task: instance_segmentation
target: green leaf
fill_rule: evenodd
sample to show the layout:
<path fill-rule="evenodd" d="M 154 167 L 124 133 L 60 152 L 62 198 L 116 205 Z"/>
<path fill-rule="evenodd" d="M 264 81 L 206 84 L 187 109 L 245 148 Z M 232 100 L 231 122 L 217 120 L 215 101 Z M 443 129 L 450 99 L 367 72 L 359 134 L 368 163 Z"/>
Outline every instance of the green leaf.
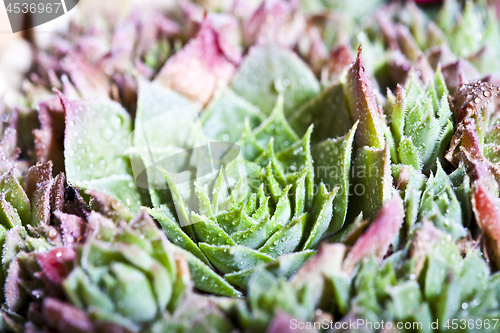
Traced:
<path fill-rule="evenodd" d="M 173 289 L 171 277 L 168 273 L 165 267 L 161 266 L 161 264 L 155 260 L 146 252 L 133 245 L 125 243 L 115 243 L 114 248 L 118 250 L 123 254 L 127 261 L 135 267 L 140 268 L 148 278 L 152 286 L 158 305 L 158 307 L 162 309 L 166 307 L 172 295 L 172 289 Z"/>
<path fill-rule="evenodd" d="M 396 142 L 400 142 L 402 136 L 404 132 L 406 110 L 405 105 L 405 91 L 399 84 L 397 87 L 397 94 L 395 97 L 389 90 L 388 95 L 388 105 L 390 105 L 391 122 L 390 125 L 392 133 Z"/>
<path fill-rule="evenodd" d="M 322 183 L 319 188 L 319 192 L 315 199 L 317 202 L 313 203 L 313 210 L 312 215 L 314 223 L 307 239 L 302 247 L 302 250 L 306 250 L 314 248 L 325 234 L 325 232 L 330 229 L 333 210 L 333 202 L 339 188 L 334 188 L 330 193 Z"/>
<path fill-rule="evenodd" d="M 351 117 L 354 122 L 359 120 L 359 130 L 356 132 L 355 139 L 357 147 L 370 146 L 380 149 L 384 148 L 385 144 L 383 127 L 385 126 L 383 120 L 382 115 L 379 110 L 375 98 L 371 89 L 371 85 L 367 78 L 361 57 L 361 49 L 360 47 L 356 61 L 348 71 L 346 81 L 344 85 L 344 94 L 350 111 Z"/>
<path fill-rule="evenodd" d="M 267 147 L 272 137 L 274 139 L 274 143 L 273 147 L 276 152 L 280 152 L 281 150 L 286 149 L 286 147 L 299 140 L 299 138 L 288 123 L 285 117 L 283 106 L 283 95 L 280 95 L 277 100 L 273 110 L 269 117 L 262 122 L 253 132 L 256 139 L 260 146 Z"/>
<path fill-rule="evenodd" d="M 244 124 L 244 128 L 241 135 L 240 139 L 235 144 L 240 148 L 242 156 L 247 160 L 252 161 L 256 159 L 260 155 L 264 152 L 264 147 L 266 146 L 261 146 L 253 134 L 250 122 L 247 118 Z M 231 149 L 228 154 L 232 153 Z"/>
<path fill-rule="evenodd" d="M 182 110 L 186 111 L 188 106 L 194 108 L 193 104 L 190 100 L 168 88 L 157 84 L 148 82 L 144 80 L 139 80 L 139 87 L 137 107 L 137 111 L 135 121 L 133 143 L 135 147 L 167 148 L 170 146 L 188 148 L 193 148 L 188 145 L 191 134 L 183 132 L 190 126 L 183 126 L 199 119 L 197 117 L 194 119 L 187 117 L 192 116 L 190 112 L 184 120 L 178 119 L 179 115 Z"/>
<path fill-rule="evenodd" d="M 91 306 L 106 310 L 111 312 L 114 311 L 115 307 L 111 299 L 96 286 L 89 279 L 81 267 L 76 267 L 62 283 L 63 288 L 66 295 L 71 302 L 80 308 L 85 309 Z"/>
<path fill-rule="evenodd" d="M 473 298 L 478 292 L 487 288 L 490 271 L 488 265 L 482 258 L 479 252 L 471 249 L 469 249 L 465 258 L 463 261 L 463 268 L 459 278 L 460 290 L 460 300 L 468 300 Z"/>
<path fill-rule="evenodd" d="M 267 255 L 257 251 L 248 248 L 244 246 L 235 245 L 231 246 L 224 245 L 222 246 L 214 246 L 204 243 L 199 243 L 200 248 L 210 261 L 221 273 L 225 274 L 247 269 L 265 263 L 274 261 L 273 257 Z"/>
<path fill-rule="evenodd" d="M 290 277 L 303 265 L 305 261 L 315 253 L 315 251 L 309 250 L 308 251 L 298 252 L 280 256 L 274 262 L 267 264 L 262 267 L 276 276 L 282 276 L 286 278 Z M 245 289 L 251 276 L 257 267 L 256 267 L 234 273 L 225 274 L 224 278 L 232 284 Z"/>
<path fill-rule="evenodd" d="M 438 164 L 437 172 L 435 176 L 431 176 L 427 182 L 425 191 L 423 192 L 419 212 L 419 220 L 426 218 L 434 223 L 438 228 L 451 234 L 455 240 L 465 236 L 466 232 L 462 224 L 462 212 L 460 204 L 452 188 L 452 184 L 440 165 Z"/>
<path fill-rule="evenodd" d="M 128 146 L 128 139 L 131 130 L 130 115 L 117 103 L 110 100 L 91 100 L 69 101 L 62 97 L 63 104 L 66 111 L 65 152 L 65 160 L 66 174 L 69 181 L 85 189 L 93 189 L 100 190 L 118 199 L 134 212 L 138 212 L 142 203 L 148 205 L 150 200 L 147 194 L 141 194 L 131 175 L 130 162 L 126 154 Z"/>
<path fill-rule="evenodd" d="M 5 192 L 0 197 L 0 223 L 4 228 L 10 229 L 16 226 L 22 226 L 21 220 L 17 211 L 9 202 L 5 200 Z"/>
<path fill-rule="evenodd" d="M 251 128 L 255 128 L 267 117 L 260 112 L 258 108 L 248 102 L 235 94 L 232 90 L 226 88 L 216 93 L 209 104 L 204 111 L 202 120 L 203 131 L 207 137 L 220 141 L 236 142 L 240 137 L 245 124 L 245 119 L 248 119 L 248 123 Z"/>
<path fill-rule="evenodd" d="M 277 202 L 274 213 L 271 219 L 273 222 L 283 227 L 287 222 L 288 223 L 291 216 L 291 207 L 289 199 L 288 193 L 291 188 L 291 185 L 288 185 L 283 191 Z"/>
<path fill-rule="evenodd" d="M 353 124 L 345 99 L 343 89 L 343 84 L 339 83 L 326 88 L 316 97 L 301 108 L 290 117 L 290 125 L 299 135 L 303 135 L 313 123 L 314 129 L 311 139 L 313 144 L 329 138 L 336 138 L 345 135 L 351 128 Z"/>
<path fill-rule="evenodd" d="M 228 234 L 221 228 L 220 228 L 216 222 L 204 216 L 192 213 L 192 226 L 196 234 L 198 241 L 205 242 L 211 245 L 234 245 L 234 242 Z"/>
<path fill-rule="evenodd" d="M 248 229 L 232 234 L 231 237 L 236 244 L 241 245 L 248 247 L 252 249 L 257 249 L 263 246 L 270 236 L 274 234 L 281 227 L 277 223 L 267 217 L 266 219 L 262 221 L 258 224 Z"/>
<path fill-rule="evenodd" d="M 419 151 L 412 142 L 412 138 L 404 136 L 400 140 L 398 149 L 399 159 L 403 164 L 412 166 L 414 169 L 419 170 L 422 168 L 423 164 L 422 158 L 420 156 Z"/>
<path fill-rule="evenodd" d="M 288 50 L 269 43 L 262 46 L 250 50 L 249 54 L 244 60 L 234 77 L 231 86 L 234 91 L 248 101 L 260 107 L 261 111 L 266 114 L 270 114 L 275 104 L 279 94 L 285 94 L 285 98 L 284 113 L 289 116 L 296 109 L 319 93 L 320 87 L 318 82 L 306 64 L 299 59 L 296 54 Z"/>
<path fill-rule="evenodd" d="M 120 263 L 113 263 L 111 266 L 111 271 L 114 275 L 117 282 L 112 293 L 112 297 L 116 305 L 117 311 L 124 316 L 138 322 L 148 321 L 154 318 L 157 312 L 157 307 L 151 284 L 142 272 L 131 266 Z"/>
<path fill-rule="evenodd" d="M 235 289 L 226 281 L 200 260 L 189 252 L 179 248 L 178 249 L 185 257 L 188 264 L 192 280 L 196 288 L 209 293 L 222 296 L 235 297 L 241 296 L 241 293 Z"/>
<path fill-rule="evenodd" d="M 66 110 L 66 124 L 67 130 L 65 134 L 65 163 L 68 180 L 76 182 L 82 182 L 107 177 L 113 175 L 129 174 L 130 168 L 125 153 L 128 147 L 128 139 L 131 129 L 130 117 L 120 104 L 110 100 L 88 100 L 72 101 L 62 100 Z"/>
<path fill-rule="evenodd" d="M 303 238 L 306 228 L 306 224 L 308 216 L 307 214 L 303 214 L 302 216 L 294 218 L 282 228 L 274 233 L 260 249 L 259 247 L 259 252 L 267 254 L 271 257 L 276 258 L 281 255 L 293 252 L 297 249 Z"/>
<path fill-rule="evenodd" d="M 333 216 L 327 231 L 325 235 L 330 235 L 338 231 L 343 226 L 347 212 L 350 178 L 352 145 L 358 122 L 351 129 L 346 136 L 338 139 L 330 139 L 322 142 L 315 146 L 312 153 L 314 162 L 316 183 L 324 183 L 328 191 L 331 191 L 338 186 L 339 189 L 333 202 Z"/>
<path fill-rule="evenodd" d="M 10 205 L 15 211 L 23 223 L 25 225 L 30 223 L 31 211 L 30 202 L 20 183 L 14 175 L 13 170 L 7 172 L 0 176 L 0 194 L 2 194 L 5 201 L 9 203 Z M 10 217 L 14 219 L 17 217 L 15 215 L 11 216 L 13 212 L 7 205 L 3 205 L 6 210 L 11 212 L 7 213 Z"/>
<path fill-rule="evenodd" d="M 415 281 L 406 281 L 396 286 L 388 287 L 387 292 L 390 296 L 394 306 L 395 313 L 395 317 L 400 320 L 408 320 L 415 314 L 419 307 L 422 301 L 422 298 L 419 286 Z"/>
<path fill-rule="evenodd" d="M 392 179 L 390 171 L 390 156 L 388 147 L 385 149 L 375 149 L 371 147 L 362 147 L 358 152 L 353 164 L 353 190 L 354 194 L 349 205 L 351 208 L 353 216 L 357 216 L 361 212 L 363 212 L 363 216 L 368 219 L 373 219 L 384 203 L 390 198 L 392 186 Z"/>
<path fill-rule="evenodd" d="M 331 282 L 333 287 L 333 291 L 335 299 L 336 304 L 341 314 L 345 315 L 348 313 L 350 304 L 350 283 L 349 278 L 345 275 L 340 272 L 329 276 Z"/>

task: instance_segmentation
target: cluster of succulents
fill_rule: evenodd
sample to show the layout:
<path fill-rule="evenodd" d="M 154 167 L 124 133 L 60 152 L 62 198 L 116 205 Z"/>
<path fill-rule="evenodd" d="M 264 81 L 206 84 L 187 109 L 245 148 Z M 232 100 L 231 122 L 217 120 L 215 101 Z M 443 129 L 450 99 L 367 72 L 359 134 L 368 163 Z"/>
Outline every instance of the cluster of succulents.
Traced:
<path fill-rule="evenodd" d="M 33 45 L 33 64 L 25 79 L 17 106 L 0 104 L 0 226 L 2 299 L 0 330 L 20 332 L 258 332 L 382 331 L 372 323 L 404 323 L 397 331 L 414 332 L 444 331 L 458 325 L 462 331 L 498 331 L 500 314 L 500 157 L 500 43 L 500 21 L 495 3 L 486 1 L 311 1 L 182 1 L 164 10 L 138 8 L 126 16 L 110 12 L 81 15 L 44 50 Z M 342 324 L 354 321 L 362 323 L 358 328 Z"/>

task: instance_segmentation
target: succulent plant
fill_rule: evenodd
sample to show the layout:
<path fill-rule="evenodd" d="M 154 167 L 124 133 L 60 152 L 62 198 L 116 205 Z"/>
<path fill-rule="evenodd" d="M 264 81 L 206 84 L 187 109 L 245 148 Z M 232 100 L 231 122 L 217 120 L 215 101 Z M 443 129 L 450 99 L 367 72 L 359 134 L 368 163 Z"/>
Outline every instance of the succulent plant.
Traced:
<path fill-rule="evenodd" d="M 125 17 L 108 13 L 91 20 L 84 16 L 43 50 L 34 47 L 34 62 L 22 87 L 23 97 L 16 108 L 0 108 L 0 243 L 3 247 L 0 277 L 5 286 L 1 329 L 35 332 L 128 331 L 165 332 L 289 332 L 291 321 L 303 324 L 304 332 L 317 332 L 317 322 L 342 323 L 355 320 L 413 323 L 422 321 L 423 329 L 399 329 L 406 331 L 444 331 L 449 320 L 485 321 L 499 316 L 496 270 L 500 269 L 498 95 L 499 20 L 487 1 L 444 1 L 442 5 L 420 5 L 413 2 L 309 1 L 266 0 L 262 1 L 182 2 L 162 11 L 139 10 Z M 440 328 L 424 327 L 439 320 Z M 367 326 L 353 331 L 374 331 Z"/>
<path fill-rule="evenodd" d="M 498 315 L 498 297 L 497 293 L 498 275 L 490 275 L 486 262 L 481 257 L 479 251 L 469 244 L 459 250 L 449 236 L 427 223 L 417 231 L 405 250 L 393 254 L 380 265 L 367 257 L 353 277 L 349 277 L 343 273 L 337 273 L 331 277 L 338 311 L 348 319 L 364 318 L 365 322 L 392 322 L 395 327 L 397 322 L 422 323 L 420 328 L 408 324 L 405 331 L 444 331 L 452 327 L 453 321 L 462 323 L 471 320 L 481 319 L 481 330 L 494 331 L 492 319 Z M 462 326 L 462 329 L 473 331 L 479 329 L 474 323 L 474 328 Z M 367 323 L 365 327 L 357 328 L 373 331 Z M 490 323 L 489 327 L 483 326 L 485 322 Z M 428 323 L 439 323 L 432 326 Z"/>
<path fill-rule="evenodd" d="M 327 244 L 302 267 L 291 281 L 278 280 L 264 271 L 260 271 L 251 278 L 247 300 L 223 305 L 229 313 L 235 312 L 239 314 L 240 325 L 252 331 L 261 331 L 265 328 L 272 332 L 283 321 L 303 328 L 303 332 L 317 332 L 319 327 L 342 328 L 343 322 L 356 323 L 347 325 L 347 331 L 378 332 L 375 324 L 384 321 L 386 327 L 398 328 L 403 331 L 413 332 L 428 331 L 445 331 L 459 325 L 466 331 L 484 330 L 493 333 L 498 313 L 498 273 L 492 275 L 476 244 L 465 242 L 457 246 L 450 236 L 436 228 L 428 222 L 418 229 L 404 248 L 381 260 L 377 252 L 384 254 L 389 243 L 377 242 L 377 238 L 386 230 L 392 230 L 392 237 L 398 231 L 399 223 L 385 230 L 380 227 L 392 224 L 389 220 L 402 221 L 402 216 L 392 218 L 398 205 L 402 208 L 401 203 L 394 199 L 385 206 L 386 213 L 378 216 L 378 226 L 371 229 L 371 235 L 359 239 L 350 252 L 341 244 Z M 274 311 L 279 314 L 270 317 Z"/>

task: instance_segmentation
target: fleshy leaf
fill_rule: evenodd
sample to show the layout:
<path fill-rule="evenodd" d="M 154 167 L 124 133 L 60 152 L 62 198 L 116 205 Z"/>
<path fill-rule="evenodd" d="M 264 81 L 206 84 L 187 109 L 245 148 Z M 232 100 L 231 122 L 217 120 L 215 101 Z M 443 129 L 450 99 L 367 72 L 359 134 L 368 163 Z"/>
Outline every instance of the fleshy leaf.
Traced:
<path fill-rule="evenodd" d="M 337 193 L 333 202 L 333 213 L 332 220 L 328 229 L 326 235 L 332 234 L 339 230 L 343 225 L 347 213 L 348 197 L 349 193 L 352 147 L 354 137 L 357 127 L 357 122 L 343 138 L 325 140 L 314 147 L 312 152 L 314 162 L 316 183 L 323 182 L 328 190 L 331 191 L 336 187 L 340 188 Z"/>
<path fill-rule="evenodd" d="M 309 251 L 298 252 L 278 257 L 274 262 L 267 264 L 262 267 L 276 276 L 282 276 L 286 278 L 290 277 L 303 265 L 305 261 L 316 252 L 312 250 L 307 250 Z M 232 284 L 245 289 L 249 280 L 253 273 L 259 268 L 254 267 L 249 269 L 234 273 L 227 274 L 223 277 Z"/>
<path fill-rule="evenodd" d="M 30 202 L 26 194 L 14 174 L 14 170 L 10 170 L 12 171 L 7 172 L 0 176 L 0 191 L 3 195 L 4 200 L 10 204 L 15 210 L 16 214 L 18 214 L 23 224 L 28 224 L 30 221 L 31 211 L 30 206 Z"/>
<path fill-rule="evenodd" d="M 92 100 L 70 101 L 60 95 L 66 114 L 65 149 L 65 164 L 68 181 L 84 188 L 100 190 L 120 200 L 134 212 L 138 211 L 141 204 L 149 202 L 147 196 L 141 196 L 140 192 L 131 175 L 130 163 L 125 153 L 128 147 L 128 138 L 131 129 L 130 116 L 120 105 L 110 100 Z"/>
<path fill-rule="evenodd" d="M 361 211 L 364 217 L 371 220 L 377 213 L 384 203 L 390 198 L 392 187 L 392 179 L 390 169 L 390 155 L 388 146 L 384 149 L 376 149 L 365 146 L 357 151 L 357 156 L 354 161 L 353 166 L 353 190 L 354 194 L 351 198 L 349 205 L 350 209 L 356 217 Z"/>
<path fill-rule="evenodd" d="M 329 138 L 337 138 L 345 135 L 353 125 L 350 113 L 347 107 L 342 84 L 338 83 L 325 89 L 317 96 L 297 111 L 290 116 L 290 126 L 300 135 L 306 132 L 310 125 L 314 123 L 314 130 L 311 139 L 313 144 Z"/>
<path fill-rule="evenodd" d="M 226 281 L 200 260 L 189 252 L 180 249 L 179 251 L 184 255 L 188 264 L 192 279 L 195 287 L 203 291 L 209 292 L 217 295 L 235 297 L 241 296 L 241 293 L 235 289 Z"/>
<path fill-rule="evenodd" d="M 383 125 L 384 126 L 382 115 L 375 100 L 370 83 L 365 72 L 361 55 L 361 48 L 359 48 L 356 61 L 348 71 L 346 82 L 344 85 L 344 92 L 349 110 L 353 121 L 359 121 L 359 129 L 356 133 L 355 140 L 357 147 L 370 146 L 381 149 L 385 146 Z"/>
<path fill-rule="evenodd" d="M 396 193 L 391 200 L 384 205 L 373 222 L 361 237 L 357 241 L 347 256 L 344 262 L 344 269 L 351 272 L 359 262 L 371 254 L 375 254 L 376 257 L 381 258 L 385 255 L 390 244 L 399 231 L 404 217 L 404 210 L 403 203 L 400 197 Z"/>
<path fill-rule="evenodd" d="M 302 246 L 302 250 L 307 250 L 315 247 L 323 236 L 328 235 L 327 230 L 331 227 L 331 223 L 333 210 L 333 202 L 339 189 L 336 186 L 330 193 L 322 183 L 319 188 L 319 194 L 314 198 L 318 201 L 313 203 L 312 217 L 314 222 L 312 226 L 308 237 Z"/>
<path fill-rule="evenodd" d="M 207 264 L 209 263 L 207 259 L 197 246 L 182 230 L 169 211 L 167 212 L 168 208 L 164 207 L 159 207 L 157 208 L 153 208 L 148 210 L 152 217 L 156 219 L 160 224 L 165 232 L 170 241 L 180 247 L 190 252 L 194 255 L 199 259 Z"/>
<path fill-rule="evenodd" d="M 282 228 L 274 233 L 259 250 L 259 252 L 264 253 L 274 258 L 276 258 L 281 255 L 293 252 L 297 249 L 302 239 L 305 232 L 308 215 L 304 214 L 302 216 L 294 218 Z"/>
<path fill-rule="evenodd" d="M 314 75 L 306 65 L 292 52 L 270 43 L 264 45 L 250 50 L 249 54 L 243 61 L 231 84 L 233 90 L 248 101 L 260 107 L 261 111 L 266 114 L 271 114 L 279 94 L 285 95 L 284 110 L 285 115 L 289 115 L 296 109 L 319 93 L 320 87 Z"/>
<path fill-rule="evenodd" d="M 200 243 L 200 248 L 210 261 L 221 273 L 225 274 L 247 269 L 261 264 L 275 261 L 272 257 L 260 252 L 252 250 L 244 246 L 233 245 L 231 246 L 224 245 L 220 246 L 214 246 L 204 243 Z"/>
<path fill-rule="evenodd" d="M 169 87 L 193 100 L 198 101 L 205 105 L 208 102 L 219 83 L 227 84 L 233 75 L 236 67 L 235 64 L 239 62 L 241 56 L 238 51 L 227 43 L 224 39 L 224 35 L 219 33 L 214 27 L 212 23 L 212 19 L 209 15 L 203 22 L 195 37 L 178 52 L 168 60 L 157 76 L 156 81 L 164 86 Z M 231 21 L 231 25 L 224 28 L 229 29 L 234 29 L 235 22 Z"/>
<path fill-rule="evenodd" d="M 245 119 L 248 118 L 248 122 L 251 128 L 254 128 L 261 123 L 265 117 L 255 106 L 238 96 L 231 90 L 226 88 L 216 94 L 204 112 L 202 121 L 203 131 L 207 137 L 221 141 L 236 142 L 240 137 L 245 124 Z"/>

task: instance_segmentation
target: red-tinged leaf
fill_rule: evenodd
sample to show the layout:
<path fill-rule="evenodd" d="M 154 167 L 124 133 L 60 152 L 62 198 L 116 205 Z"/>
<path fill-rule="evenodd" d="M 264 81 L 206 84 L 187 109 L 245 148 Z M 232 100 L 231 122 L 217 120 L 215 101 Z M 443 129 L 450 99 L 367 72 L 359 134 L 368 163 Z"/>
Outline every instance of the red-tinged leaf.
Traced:
<path fill-rule="evenodd" d="M 350 274 L 359 262 L 364 259 L 369 259 L 370 255 L 374 255 L 381 260 L 386 253 L 392 241 L 399 231 L 404 217 L 404 211 L 403 202 L 398 195 L 394 195 L 392 199 L 384 205 L 373 222 L 365 232 L 356 242 L 348 254 L 344 262 L 344 270 Z"/>
<path fill-rule="evenodd" d="M 153 12 L 148 12 L 139 19 L 138 19 L 136 23 L 139 27 L 139 32 L 140 38 L 138 42 L 136 54 L 138 57 L 143 55 L 163 36 L 172 38 L 170 37 L 181 34 L 181 27 L 175 22 L 165 17 L 163 13 L 151 11 Z M 122 38 L 128 38 L 125 34 Z"/>
<path fill-rule="evenodd" d="M 301 33 L 303 32 L 305 23 L 303 18 L 292 2 L 281 0 L 265 0 L 244 24 L 243 29 L 243 35 L 247 45 L 262 44 L 269 42 L 277 43 L 286 47 L 293 47 L 296 43 Z"/>
<path fill-rule="evenodd" d="M 432 251 L 434 246 L 439 243 L 445 238 L 450 236 L 446 233 L 436 228 L 433 223 L 425 219 L 423 223 L 423 227 L 417 230 L 414 238 L 411 244 L 410 251 L 410 257 L 415 258 L 416 262 L 414 272 L 418 277 L 425 263 L 426 257 L 427 252 Z"/>
<path fill-rule="evenodd" d="M 326 243 L 322 243 L 317 254 L 316 254 L 308 260 L 305 263 L 293 276 L 290 283 L 298 290 L 307 285 L 314 286 L 314 289 L 310 289 L 310 299 L 313 304 L 319 304 L 324 295 L 325 285 L 325 277 L 328 277 L 341 270 L 342 264 L 346 251 L 346 246 L 340 243 L 330 244 Z"/>
<path fill-rule="evenodd" d="M 455 165 L 459 165 L 460 161 L 466 163 L 476 160 L 481 160 L 482 156 L 482 144 L 476 129 L 477 127 L 474 119 L 469 118 L 459 123 L 458 127 L 451 140 L 449 149 L 445 156 L 448 161 Z"/>
<path fill-rule="evenodd" d="M 401 51 L 409 60 L 413 62 L 417 60 L 422 53 L 417 43 L 413 37 L 408 27 L 402 24 L 396 24 L 395 26 L 397 42 Z"/>
<path fill-rule="evenodd" d="M 54 173 L 58 173 L 64 170 L 64 110 L 59 98 L 55 96 L 54 98 L 40 103 L 38 105 L 38 117 L 42 128 L 34 130 L 35 144 L 37 160 L 41 162 L 46 162 L 51 160 L 54 165 Z"/>
<path fill-rule="evenodd" d="M 69 55 L 62 61 L 61 66 L 65 72 L 69 73 L 71 79 L 80 94 L 84 97 L 88 98 L 103 97 L 109 97 L 110 85 L 108 79 L 105 73 L 100 70 L 95 66 L 91 64 L 83 57 L 75 52 Z"/>
<path fill-rule="evenodd" d="M 134 21 L 129 20 L 129 21 L 124 22 L 116 27 L 113 33 L 111 44 L 111 50 L 101 59 L 100 59 L 98 64 L 100 68 L 110 72 L 125 72 L 130 65 L 133 57 L 135 45 L 138 35 L 137 37 L 138 32 Z M 144 39 L 152 44 L 152 42 L 148 35 L 141 36 L 140 42 Z"/>
<path fill-rule="evenodd" d="M 88 332 L 94 332 L 92 323 L 84 311 L 68 303 L 63 302 L 54 298 L 48 297 L 43 300 L 43 315 L 48 324 L 56 328 L 58 332 L 79 332 L 83 333 Z"/>
<path fill-rule="evenodd" d="M 89 63 L 94 64 L 100 59 L 107 53 L 109 49 L 109 45 L 107 33 L 104 29 L 100 29 L 95 26 L 96 29 L 91 33 L 84 34 L 79 36 L 75 41 L 75 44 L 72 51 L 71 49 L 68 53 L 76 52 L 82 59 L 86 59 Z"/>
<path fill-rule="evenodd" d="M 27 173 L 24 181 L 24 185 L 25 191 L 29 199 L 32 200 L 38 184 L 42 182 L 48 181 L 52 179 L 52 162 L 50 161 L 46 163 L 38 163 L 30 168 Z"/>
<path fill-rule="evenodd" d="M 215 90 L 219 84 L 227 84 L 232 77 L 236 68 L 236 64 L 241 60 L 241 54 L 236 49 L 229 46 L 229 42 L 224 39 L 218 31 L 223 29 L 221 27 L 216 31 L 210 18 L 206 18 L 195 37 L 179 51 L 169 59 L 161 70 L 156 79 L 160 84 L 171 88 L 176 91 L 185 95 L 191 99 L 206 104 L 210 99 Z M 231 20 L 225 28 L 234 27 Z"/>
<path fill-rule="evenodd" d="M 346 44 L 342 44 L 344 45 L 339 46 L 331 51 L 327 60 L 326 65 L 328 69 L 330 78 L 332 82 L 339 80 L 341 76 L 346 70 L 354 61 L 354 57 L 352 53 L 351 48 Z"/>
<path fill-rule="evenodd" d="M 409 181 L 410 175 L 409 168 L 411 167 L 407 166 L 403 166 L 399 175 L 396 187 L 396 189 L 402 191 L 406 191 L 407 186 Z"/>
<path fill-rule="evenodd" d="M 454 94 L 454 114 L 459 116 L 458 122 L 473 115 L 474 111 L 477 113 L 485 106 L 490 103 L 493 99 L 497 97 L 500 91 L 500 86 L 496 86 L 491 83 L 480 81 L 476 81 L 471 83 L 462 84 Z"/>
<path fill-rule="evenodd" d="M 408 74 L 412 68 L 412 62 L 405 57 L 399 50 L 394 50 L 396 51 L 391 52 L 391 57 L 389 61 L 389 72 L 391 79 L 395 82 L 405 82 L 406 78 L 407 78 Z"/>
<path fill-rule="evenodd" d="M 500 268 L 500 215 L 499 211 L 500 207 L 500 201 L 488 188 L 487 178 L 476 180 L 472 197 L 472 204 L 474 213 L 477 221 L 485 237 L 485 248 L 490 259 L 493 262 L 497 269 Z"/>
<path fill-rule="evenodd" d="M 456 90 L 466 81 L 478 80 L 479 74 L 475 68 L 467 61 L 462 59 L 460 59 L 453 63 L 447 65 L 442 68 L 443 75 L 445 79 L 448 88 L 451 95 L 455 94 Z M 454 116 L 458 117 L 458 113 Z"/>
<path fill-rule="evenodd" d="M 26 273 L 20 259 L 18 258 L 13 261 L 9 267 L 8 272 L 7 278 L 5 284 L 5 299 L 6 303 L 10 310 L 15 312 L 19 310 L 22 306 L 26 300 L 27 296 L 26 290 L 21 286 L 22 280 L 26 278 Z"/>
<path fill-rule="evenodd" d="M 457 165 L 461 162 L 470 162 L 474 160 L 480 160 L 484 159 L 482 146 L 483 140 L 481 131 L 483 130 L 481 109 L 493 100 L 500 93 L 500 87 L 486 82 L 477 81 L 472 83 L 462 84 L 457 90 L 454 96 L 454 113 L 457 118 L 458 115 L 458 124 L 457 129 L 451 140 L 449 149 L 445 156 L 452 164 Z"/>
<path fill-rule="evenodd" d="M 51 190 L 51 211 L 63 211 L 64 207 L 64 194 L 66 185 L 66 181 L 65 174 L 61 173 L 56 176 L 54 183 Z"/>
<path fill-rule="evenodd" d="M 283 311 L 279 310 L 276 313 L 273 319 L 267 328 L 266 333 L 312 333 L 319 332 L 315 329 L 310 329 L 305 327 L 312 327 L 312 324 L 306 326 L 307 322 L 296 318 L 289 314 Z M 291 323 L 295 323 L 297 327 L 293 327 Z M 296 328 L 298 327 L 302 327 L 304 328 Z"/>
<path fill-rule="evenodd" d="M 347 78 L 344 89 L 348 106 L 350 110 L 353 121 L 360 121 L 356 134 L 355 139 L 357 147 L 370 146 L 381 149 L 385 146 L 382 114 L 378 106 L 369 81 L 365 72 L 361 55 L 361 46 L 358 50 L 357 59 L 347 73 Z"/>
<path fill-rule="evenodd" d="M 375 18 L 388 45 L 389 50 L 398 50 L 399 48 L 397 38 L 397 32 L 395 27 L 395 23 L 392 19 L 390 14 L 389 16 L 388 13 L 394 14 L 396 7 L 390 5 L 383 8 L 377 11 L 375 15 Z"/>
<path fill-rule="evenodd" d="M 437 66 L 441 64 L 443 66 L 450 64 L 456 61 L 456 56 L 454 55 L 446 44 L 442 44 L 438 46 L 431 48 L 428 52 L 427 57 L 430 64 L 433 68 L 437 68 Z M 444 33 L 438 28 L 436 24 L 432 23 L 433 24 L 429 24 L 429 30 L 435 30 L 442 34 Z M 448 88 L 451 89 L 451 85 L 448 85 Z M 442 68 L 442 72 L 444 72 L 444 68 Z M 450 93 L 453 94 L 454 91 Z"/>
<path fill-rule="evenodd" d="M 32 211 L 30 223 L 33 226 L 47 225 L 49 223 L 51 210 L 50 209 L 51 192 L 52 188 L 53 180 L 51 177 L 49 180 L 43 181 L 38 183 L 34 192 L 33 193 L 33 197 L 31 201 L 31 211 Z"/>
<path fill-rule="evenodd" d="M 426 85 L 430 83 L 434 78 L 435 73 L 428 60 L 424 55 L 419 55 L 413 65 L 413 66 L 421 81 Z"/>
<path fill-rule="evenodd" d="M 312 70 L 319 76 L 324 64 L 328 57 L 328 50 L 326 46 L 323 41 L 320 31 L 317 27 L 313 25 L 309 25 L 307 28 L 305 37 L 303 37 L 308 45 L 308 49 L 304 50 L 304 55 L 307 61 L 310 65 Z M 346 69 L 349 64 L 350 66 L 351 60 L 342 70 Z"/>
<path fill-rule="evenodd" d="M 70 214 L 63 213 L 57 210 L 54 214 L 56 218 L 60 221 L 60 227 L 62 230 L 63 241 L 65 246 L 69 246 L 74 243 L 81 241 L 84 235 L 85 227 L 85 223 L 83 219 L 78 216 Z"/>
<path fill-rule="evenodd" d="M 59 284 L 68 276 L 71 271 L 73 261 L 75 260 L 77 253 L 73 248 L 55 248 L 49 252 L 41 254 L 38 258 L 38 262 L 43 271 L 48 278 L 54 283 Z"/>

